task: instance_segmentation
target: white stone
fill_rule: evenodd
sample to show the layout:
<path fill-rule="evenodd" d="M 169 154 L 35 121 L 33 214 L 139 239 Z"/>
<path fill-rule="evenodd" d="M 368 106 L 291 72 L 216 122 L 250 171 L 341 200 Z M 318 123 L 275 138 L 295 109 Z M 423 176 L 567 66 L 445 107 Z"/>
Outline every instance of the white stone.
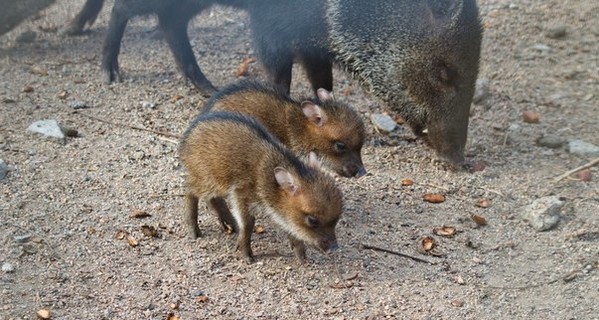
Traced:
<path fill-rule="evenodd" d="M 43 120 L 37 121 L 33 123 L 29 126 L 27 130 L 32 132 L 39 133 L 46 136 L 60 139 L 64 139 L 65 137 L 63 132 L 60 126 L 56 120 L 50 119 L 48 120 Z"/>
<path fill-rule="evenodd" d="M 536 231 L 546 231 L 551 229 L 557 225 L 560 219 L 560 211 L 564 204 L 557 196 L 548 196 L 536 200 L 531 204 L 523 208 L 521 215 L 523 219 L 527 221 Z"/>

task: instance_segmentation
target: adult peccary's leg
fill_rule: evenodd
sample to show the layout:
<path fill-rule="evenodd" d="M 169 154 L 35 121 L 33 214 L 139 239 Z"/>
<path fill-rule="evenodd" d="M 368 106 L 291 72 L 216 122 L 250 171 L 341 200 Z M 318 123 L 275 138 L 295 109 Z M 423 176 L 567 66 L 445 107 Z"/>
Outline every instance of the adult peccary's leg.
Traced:
<path fill-rule="evenodd" d="M 217 90 L 207 78 L 205 77 L 197 63 L 188 37 L 187 28 L 188 22 L 191 16 L 186 17 L 182 17 L 175 14 L 166 14 L 164 15 L 159 15 L 159 22 L 164 34 L 166 40 L 172 52 L 179 69 L 204 96 L 209 96 L 215 93 Z"/>
<path fill-rule="evenodd" d="M 103 45 L 102 68 L 105 83 L 110 83 L 114 81 L 120 82 L 121 78 L 119 72 L 118 57 L 120 50 L 120 45 L 128 20 L 131 18 L 130 11 L 122 1 L 118 1 L 114 4 L 111 15 L 108 32 Z"/>
<path fill-rule="evenodd" d="M 325 89 L 329 92 L 333 90 L 332 58 L 321 55 L 315 54 L 308 54 L 302 56 L 302 64 L 306 72 L 308 79 L 312 86 L 314 93 L 316 94 L 318 89 L 321 88 Z"/>
<path fill-rule="evenodd" d="M 79 35 L 83 34 L 83 30 L 86 25 L 89 27 L 94 23 L 97 17 L 103 6 L 104 0 L 87 0 L 82 9 L 79 13 L 69 24 L 65 29 L 63 33 L 67 35 Z"/>

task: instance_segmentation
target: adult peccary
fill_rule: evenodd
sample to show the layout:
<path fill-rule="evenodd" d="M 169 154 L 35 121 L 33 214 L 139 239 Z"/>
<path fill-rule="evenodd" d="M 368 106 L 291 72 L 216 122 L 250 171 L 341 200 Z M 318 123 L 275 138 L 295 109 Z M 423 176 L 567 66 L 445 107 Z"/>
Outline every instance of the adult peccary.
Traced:
<path fill-rule="evenodd" d="M 190 43 L 187 31 L 188 22 L 196 15 L 213 5 L 218 4 L 240 8 L 245 6 L 245 0 L 116 0 L 112 8 L 108 31 L 104 42 L 102 56 L 102 69 L 104 76 L 104 81 L 108 83 L 121 80 L 118 62 L 121 41 L 127 24 L 132 17 L 141 15 L 154 14 L 158 16 L 159 26 L 172 52 L 179 69 L 203 95 L 209 96 L 217 91 L 212 84 L 204 75 L 197 63 Z M 66 29 L 65 34 L 80 34 L 86 24 L 92 24 L 103 5 L 104 0 L 87 0 L 81 11 Z"/>
<path fill-rule="evenodd" d="M 299 61 L 305 70 L 314 90 L 321 88 L 332 90 L 332 63 L 337 62 L 364 86 L 366 91 L 380 99 L 403 117 L 418 136 L 424 136 L 423 130 L 428 129 L 427 140 L 442 158 L 456 165 L 464 163 L 464 148 L 467 137 L 468 117 L 478 71 L 482 33 L 476 0 L 376 0 L 372 1 L 352 0 L 248 0 L 251 26 L 258 54 L 273 82 L 289 92 L 293 60 Z"/>

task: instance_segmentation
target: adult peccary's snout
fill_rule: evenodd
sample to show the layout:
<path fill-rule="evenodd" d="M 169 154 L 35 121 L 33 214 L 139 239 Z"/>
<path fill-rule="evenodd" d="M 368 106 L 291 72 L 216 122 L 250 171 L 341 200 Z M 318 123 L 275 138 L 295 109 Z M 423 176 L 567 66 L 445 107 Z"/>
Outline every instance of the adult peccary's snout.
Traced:
<path fill-rule="evenodd" d="M 428 131 L 427 140 L 440 157 L 454 164 L 461 164 L 464 160 L 464 148 L 467 138 L 468 118 L 478 71 L 482 31 L 475 0 L 455 0 L 397 1 L 386 0 L 365 2 L 360 0 L 328 0 L 327 11 L 331 46 L 337 60 L 360 81 L 367 91 L 379 98 L 402 116 L 418 135 L 423 135 L 423 129 Z"/>

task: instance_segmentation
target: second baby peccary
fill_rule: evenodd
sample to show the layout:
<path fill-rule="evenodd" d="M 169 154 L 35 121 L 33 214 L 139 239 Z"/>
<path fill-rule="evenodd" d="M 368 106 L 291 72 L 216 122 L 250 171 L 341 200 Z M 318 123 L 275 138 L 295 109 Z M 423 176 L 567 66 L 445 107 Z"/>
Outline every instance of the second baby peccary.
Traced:
<path fill-rule="evenodd" d="M 250 22 L 258 56 L 274 82 L 288 92 L 290 85 L 293 60 L 301 62 L 315 92 L 318 88 L 332 89 L 332 63 L 337 62 L 356 79 L 361 83 L 367 92 L 380 99 L 403 117 L 418 136 L 424 135 L 424 128 L 428 131 L 427 140 L 441 157 L 455 164 L 464 163 L 464 149 L 467 137 L 468 118 L 478 71 L 482 33 L 476 0 L 378 0 L 374 1 L 352 0 L 248 0 Z"/>
<path fill-rule="evenodd" d="M 237 242 L 238 248 L 248 263 L 253 262 L 253 255 L 250 244 L 256 214 L 261 213 L 266 214 L 288 233 L 290 242 L 297 259 L 302 263 L 305 258 L 305 243 L 324 252 L 335 251 L 337 247 L 335 228 L 342 212 L 342 196 L 332 177 L 325 174 L 318 168 L 319 164 L 314 155 L 310 157 L 309 165 L 303 162 L 284 146 L 254 119 L 239 113 L 210 112 L 198 116 L 184 134 L 179 149 L 180 159 L 188 173 L 186 181 L 188 187 L 186 221 L 193 237 L 201 236 L 197 220 L 199 199 L 207 200 L 210 208 L 210 199 L 221 198 L 226 200 L 240 230 Z"/>
<path fill-rule="evenodd" d="M 209 96 L 217 90 L 210 81 L 203 74 L 196 61 L 189 39 L 187 29 L 190 19 L 212 5 L 217 4 L 238 7 L 245 7 L 245 0 L 116 0 L 113 6 L 107 35 L 104 42 L 102 56 L 102 70 L 104 74 L 104 82 L 109 83 L 116 81 L 120 81 L 121 77 L 119 70 L 118 59 L 120 45 L 128 20 L 135 16 L 150 14 L 158 15 L 159 26 L 168 44 L 177 64 L 178 68 L 204 96 Z M 85 6 L 73 22 L 71 32 L 76 33 L 86 23 L 92 23 L 102 6 L 103 0 L 87 0 Z"/>
<path fill-rule="evenodd" d="M 272 85 L 254 80 L 243 80 L 225 87 L 206 102 L 203 112 L 224 111 L 236 111 L 252 116 L 261 122 L 271 133 L 296 154 L 307 157 L 310 152 L 315 152 L 327 167 L 343 177 L 360 177 L 366 174 L 361 157 L 361 151 L 365 138 L 365 130 L 363 122 L 359 114 L 351 107 L 334 99 L 332 93 L 324 89 L 317 90 L 317 99 L 294 100 L 282 91 Z"/>

